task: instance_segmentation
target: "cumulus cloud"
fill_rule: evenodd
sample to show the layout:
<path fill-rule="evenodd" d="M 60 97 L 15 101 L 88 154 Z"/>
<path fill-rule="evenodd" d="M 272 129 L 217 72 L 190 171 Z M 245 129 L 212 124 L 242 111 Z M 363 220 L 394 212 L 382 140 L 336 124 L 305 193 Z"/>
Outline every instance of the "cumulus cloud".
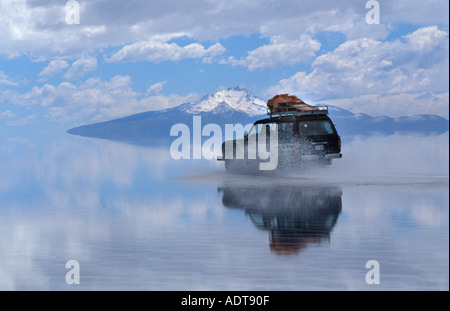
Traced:
<path fill-rule="evenodd" d="M 39 74 L 40 77 L 46 77 L 53 76 L 57 74 L 63 70 L 69 67 L 69 65 L 66 61 L 58 59 L 57 60 L 53 60 L 49 62 L 49 63 Z"/>
<path fill-rule="evenodd" d="M 83 57 L 74 62 L 64 76 L 66 79 L 71 80 L 75 80 L 80 78 L 86 74 L 93 71 L 97 69 L 97 58 L 95 57 Z"/>
<path fill-rule="evenodd" d="M 200 0 L 193 2 L 181 0 L 167 0 L 162 3 L 141 0 L 125 3 L 120 0 L 102 0 L 80 1 L 80 25 L 67 25 L 65 19 L 65 1 L 33 0 L 0 1 L 0 53 L 10 56 L 27 55 L 37 58 L 48 59 L 56 56 L 71 58 L 79 57 L 87 50 L 91 51 L 110 46 L 119 46 L 148 41 L 153 36 L 183 33 L 196 42 L 215 41 L 235 35 L 259 33 L 269 37 L 282 34 L 293 39 L 300 33 L 315 33 L 328 30 L 337 31 L 352 35 L 351 40 L 359 32 L 375 32 L 379 40 L 384 27 L 366 27 L 363 22 L 367 11 L 364 2 L 350 0 L 338 1 L 327 0 L 283 1 L 262 0 L 256 1 L 218 1 Z M 398 22 L 419 25 L 437 24 L 448 28 L 448 13 L 448 0 L 437 0 L 427 1 L 415 0 L 413 1 L 390 1 L 381 3 L 381 19 L 383 24 L 387 25 Z"/>
<path fill-rule="evenodd" d="M 249 52 L 247 56 L 238 60 L 231 56 L 227 61 L 222 61 L 222 63 L 229 63 L 246 67 L 252 71 L 258 69 L 269 67 L 278 67 L 288 65 L 292 65 L 303 61 L 310 60 L 320 48 L 321 44 L 317 40 L 313 40 L 309 35 L 301 35 L 299 39 L 293 40 L 287 39 L 281 36 L 275 36 L 271 38 L 270 43 Z"/>
<path fill-rule="evenodd" d="M 449 2 L 441 0 L 431 0 L 425 1 L 415 0 L 413 1 L 380 1 L 380 8 L 382 16 L 381 18 L 383 22 L 394 23 L 409 23 L 417 25 L 435 24 L 446 25 L 448 26 L 449 20 Z"/>
<path fill-rule="evenodd" d="M 57 85 L 45 84 L 40 87 L 34 87 L 29 91 L 24 93 L 14 92 L 6 92 L 0 93 L 0 102 L 24 107 L 27 111 L 35 107 L 40 107 L 44 109 L 42 116 L 52 121 L 61 122 L 76 122 L 103 121 L 136 113 L 152 110 L 159 110 L 177 106 L 183 103 L 193 101 L 199 98 L 198 94 L 192 93 L 185 95 L 170 94 L 166 96 L 154 92 L 150 92 L 144 96 L 132 89 L 132 82 L 130 76 L 117 75 L 108 80 L 102 80 L 98 78 L 91 78 L 79 83 L 63 82 Z M 157 91 L 163 84 L 153 84 L 153 91 Z M 25 119 L 14 125 L 25 124 Z"/>
<path fill-rule="evenodd" d="M 75 28 L 68 28 L 64 21 L 65 16 L 64 3 L 54 3 L 50 2 L 39 4 L 35 1 L 30 3 L 24 0 L 19 0 L 15 1 L 0 1 L 0 53 L 13 57 L 24 54 L 38 58 L 46 58 L 57 55 L 68 55 L 72 49 L 79 51 L 77 47 L 79 36 L 76 35 Z"/>
<path fill-rule="evenodd" d="M 448 93 L 448 0 L 418 1 L 391 1 L 381 3 L 381 25 L 367 25 L 364 20 L 367 10 L 364 3 L 352 0 L 336 1 L 327 0 L 283 1 L 262 0 L 254 1 L 221 1 L 199 0 L 194 3 L 180 0 L 168 0 L 156 5 L 150 1 L 93 0 L 81 2 L 81 25 L 68 25 L 65 20 L 65 2 L 50 0 L 15 0 L 0 2 L 0 55 L 11 57 L 25 55 L 34 61 L 52 60 L 38 75 L 43 79 L 67 70 L 63 78 L 68 81 L 58 84 L 45 84 L 34 87 L 26 93 L 0 92 L 0 102 L 11 102 L 26 106 L 34 104 L 48 107 L 48 116 L 52 118 L 91 116 L 101 119 L 123 111 L 140 111 L 148 103 L 164 109 L 174 105 L 182 99 L 197 94 L 161 96 L 164 81 L 154 84 L 141 94 L 135 92 L 126 81 L 119 87 L 121 104 L 109 95 L 108 85 L 119 82 L 112 79 L 107 81 L 92 79 L 82 82 L 78 79 L 97 69 L 97 58 L 100 50 L 111 54 L 112 47 L 117 47 L 106 61 L 117 63 L 144 61 L 155 63 L 188 59 L 199 59 L 204 63 L 216 63 L 220 57 L 223 63 L 248 68 L 251 72 L 260 69 L 293 65 L 314 60 L 309 71 L 300 71 L 269 88 L 266 95 L 283 92 L 295 93 L 316 100 L 327 100 L 338 98 L 360 98 L 373 94 L 397 94 L 430 92 L 434 94 Z M 256 34 L 272 39 L 269 43 L 249 51 L 243 58 L 232 55 L 225 60 L 226 45 L 219 39 Z M 321 45 L 319 40 L 321 31 L 339 32 L 347 41 L 328 53 L 319 56 Z M 396 30 L 393 22 L 408 26 L 429 25 L 397 40 L 388 37 L 390 31 Z M 60 106 L 57 101 L 75 103 L 70 96 L 83 96 L 96 104 L 90 106 L 77 104 L 81 110 L 77 113 L 72 106 Z M 18 82 L 0 70 L 0 88 L 17 86 Z M 187 39 L 192 43 L 183 45 L 177 38 Z"/>
<path fill-rule="evenodd" d="M 98 26 L 87 26 L 82 28 L 82 32 L 87 36 L 89 37 L 98 36 L 106 33 L 107 31 L 107 27 L 104 25 L 100 25 Z"/>
<path fill-rule="evenodd" d="M 449 49 L 448 38 L 448 33 L 435 26 L 422 28 L 402 38 L 392 41 L 382 41 L 365 38 L 347 41 L 334 50 L 316 58 L 312 65 L 312 72 L 298 72 L 289 78 L 281 80 L 277 85 L 268 89 L 267 93 L 296 93 L 317 100 L 341 97 L 356 97 L 368 94 L 416 93 L 425 91 L 438 92 L 448 92 L 448 53 Z"/>
<path fill-rule="evenodd" d="M 443 40 L 448 42 L 448 32 L 441 30 L 436 26 L 430 26 L 428 27 L 421 28 L 412 33 L 404 36 L 412 50 L 422 53 L 427 53 L 432 51 L 436 48 L 443 44 Z"/>
<path fill-rule="evenodd" d="M 216 56 L 221 54 L 226 50 L 219 42 L 207 48 L 200 44 L 194 43 L 184 46 L 180 46 L 175 43 L 171 43 L 154 40 L 150 41 L 141 41 L 125 46 L 111 56 L 107 61 L 112 63 L 121 62 L 146 61 L 157 63 L 165 61 L 178 61 L 184 59 L 195 58 L 199 58 L 211 56 Z"/>
<path fill-rule="evenodd" d="M 16 82 L 12 81 L 12 79 L 6 75 L 3 71 L 0 70 L 0 87 L 1 85 L 12 86 L 16 86 L 19 84 Z"/>
<path fill-rule="evenodd" d="M 164 82 L 159 82 L 152 85 L 147 89 L 146 95 L 159 94 L 162 90 L 164 86 L 167 82 L 168 81 L 162 81 Z"/>

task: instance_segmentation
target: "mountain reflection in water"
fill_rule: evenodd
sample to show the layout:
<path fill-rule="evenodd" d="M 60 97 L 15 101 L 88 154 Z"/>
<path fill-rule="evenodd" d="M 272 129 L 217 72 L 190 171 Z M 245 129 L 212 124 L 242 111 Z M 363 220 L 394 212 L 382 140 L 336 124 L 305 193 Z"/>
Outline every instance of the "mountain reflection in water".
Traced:
<path fill-rule="evenodd" d="M 342 208 L 342 191 L 339 187 L 329 186 L 283 186 L 263 187 L 259 186 L 249 187 L 232 187 L 223 186 L 217 190 L 223 194 L 222 201 L 223 205 L 228 208 L 243 209 L 258 229 L 270 231 L 270 248 L 274 253 L 282 255 L 299 253 L 310 244 L 320 243 L 324 241 L 330 241 L 330 234 L 336 223 Z"/>

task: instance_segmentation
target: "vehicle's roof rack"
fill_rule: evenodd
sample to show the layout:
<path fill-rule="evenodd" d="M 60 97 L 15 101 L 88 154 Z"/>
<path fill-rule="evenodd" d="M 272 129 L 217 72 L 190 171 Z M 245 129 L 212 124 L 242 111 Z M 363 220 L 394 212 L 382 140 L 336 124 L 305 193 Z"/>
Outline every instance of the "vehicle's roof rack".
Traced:
<path fill-rule="evenodd" d="M 267 113 L 270 117 L 271 118 L 275 116 L 293 116 L 316 115 L 324 115 L 328 114 L 328 106 L 324 105 L 318 105 L 314 106 L 306 105 L 307 106 L 299 107 L 292 107 L 287 106 L 285 107 L 269 108 L 267 109 Z"/>

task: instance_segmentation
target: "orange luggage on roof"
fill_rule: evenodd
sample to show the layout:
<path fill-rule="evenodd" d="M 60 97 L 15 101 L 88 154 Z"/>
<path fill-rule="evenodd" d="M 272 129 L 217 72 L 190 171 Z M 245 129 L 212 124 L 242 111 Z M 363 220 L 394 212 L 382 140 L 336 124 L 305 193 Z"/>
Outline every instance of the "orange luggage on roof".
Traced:
<path fill-rule="evenodd" d="M 295 95 L 283 94 L 279 94 L 268 100 L 267 105 L 271 112 L 275 112 L 276 111 L 280 108 L 291 108 L 295 110 L 304 111 L 310 111 L 319 110 L 315 107 L 307 104 L 296 96 Z"/>

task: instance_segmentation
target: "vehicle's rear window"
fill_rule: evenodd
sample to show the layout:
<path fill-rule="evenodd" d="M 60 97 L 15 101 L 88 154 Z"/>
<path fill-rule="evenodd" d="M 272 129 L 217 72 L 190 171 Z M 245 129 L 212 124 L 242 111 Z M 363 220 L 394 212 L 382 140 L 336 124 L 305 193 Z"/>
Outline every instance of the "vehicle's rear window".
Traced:
<path fill-rule="evenodd" d="M 305 136 L 314 135 L 323 135 L 334 134 L 334 130 L 329 120 L 312 120 L 310 121 L 300 121 L 299 124 L 299 130 L 300 134 Z"/>

